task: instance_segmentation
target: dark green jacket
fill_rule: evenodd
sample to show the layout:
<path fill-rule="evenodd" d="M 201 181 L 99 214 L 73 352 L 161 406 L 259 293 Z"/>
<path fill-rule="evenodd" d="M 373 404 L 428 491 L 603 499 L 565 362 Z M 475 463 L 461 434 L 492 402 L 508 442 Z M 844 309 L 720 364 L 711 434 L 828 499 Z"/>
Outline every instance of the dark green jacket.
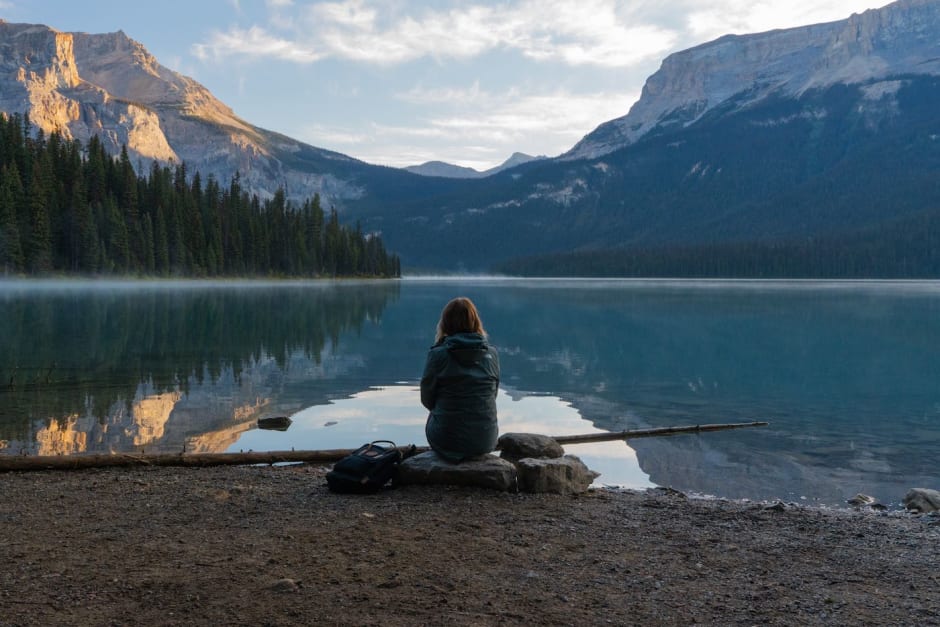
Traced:
<path fill-rule="evenodd" d="M 426 427 L 426 436 L 431 447 L 440 455 L 454 461 L 494 451 L 498 437 L 496 398 L 500 375 L 498 354 L 479 333 L 462 333 L 449 336 L 430 349 L 421 382 L 421 402 L 430 412 Z"/>

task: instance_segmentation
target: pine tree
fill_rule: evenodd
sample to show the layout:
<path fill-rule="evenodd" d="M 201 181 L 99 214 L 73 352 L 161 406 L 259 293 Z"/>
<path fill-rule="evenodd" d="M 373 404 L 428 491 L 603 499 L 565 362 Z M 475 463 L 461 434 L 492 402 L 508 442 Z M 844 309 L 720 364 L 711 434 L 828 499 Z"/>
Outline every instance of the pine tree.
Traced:
<path fill-rule="evenodd" d="M 29 200 L 30 229 L 25 252 L 28 267 L 31 272 L 38 273 L 44 273 L 52 270 L 52 241 L 48 211 L 48 195 L 40 176 L 34 176 L 30 187 Z M 34 169 L 35 174 L 38 169 L 38 164 Z"/>
<path fill-rule="evenodd" d="M 4 273 L 17 272 L 23 268 L 24 262 L 15 208 L 14 182 L 14 176 L 17 180 L 15 184 L 19 185 L 18 176 L 5 167 L 0 172 L 0 269 Z"/>
<path fill-rule="evenodd" d="M 130 269 L 131 259 L 127 228 L 121 212 L 113 198 L 109 197 L 105 203 L 105 209 L 108 216 L 107 237 L 107 253 L 114 270 L 121 273 L 126 272 Z"/>
<path fill-rule="evenodd" d="M 154 226 L 153 242 L 154 258 L 154 269 L 157 274 L 162 275 L 166 275 L 169 271 L 170 266 L 167 230 L 167 226 L 162 207 L 157 206 L 155 210 L 156 219 Z"/>

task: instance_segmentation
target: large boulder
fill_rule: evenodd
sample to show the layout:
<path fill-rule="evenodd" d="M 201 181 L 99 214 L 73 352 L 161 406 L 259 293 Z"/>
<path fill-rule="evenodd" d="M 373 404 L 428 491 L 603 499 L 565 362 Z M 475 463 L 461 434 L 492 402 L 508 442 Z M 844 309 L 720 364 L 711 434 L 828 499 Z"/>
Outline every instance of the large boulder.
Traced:
<path fill-rule="evenodd" d="M 502 458 L 514 461 L 526 458 L 561 458 L 564 454 L 564 450 L 558 442 L 549 436 L 529 433 L 506 433 L 499 437 L 497 446 L 500 450 Z"/>
<path fill-rule="evenodd" d="M 903 499 L 903 503 L 908 510 L 925 513 L 940 511 L 940 491 L 922 488 L 914 488 L 909 490 Z"/>
<path fill-rule="evenodd" d="M 571 455 L 566 455 L 560 458 L 546 459 L 525 458 L 515 462 L 518 472 L 520 490 L 525 492 L 542 493 L 571 494 L 585 492 L 590 486 L 599 473 L 590 470 L 578 457 Z"/>
<path fill-rule="evenodd" d="M 517 491 L 517 471 L 513 464 L 494 455 L 488 455 L 458 463 L 451 462 L 439 456 L 433 450 L 410 457 L 399 464 L 397 481 L 401 484 L 472 486 L 507 491 Z"/>

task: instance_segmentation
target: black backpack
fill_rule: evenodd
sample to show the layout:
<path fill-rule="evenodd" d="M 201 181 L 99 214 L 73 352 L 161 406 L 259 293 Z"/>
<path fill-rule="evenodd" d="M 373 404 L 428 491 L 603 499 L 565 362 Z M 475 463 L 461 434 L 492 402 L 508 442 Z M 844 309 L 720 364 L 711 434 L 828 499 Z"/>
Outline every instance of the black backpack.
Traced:
<path fill-rule="evenodd" d="M 381 440 L 365 444 L 334 464 L 333 468 L 326 474 L 327 486 L 331 491 L 341 493 L 370 493 L 379 491 L 396 475 L 398 464 L 404 457 L 402 451 L 396 447 L 394 442 Z M 380 446 L 385 443 L 391 446 Z"/>

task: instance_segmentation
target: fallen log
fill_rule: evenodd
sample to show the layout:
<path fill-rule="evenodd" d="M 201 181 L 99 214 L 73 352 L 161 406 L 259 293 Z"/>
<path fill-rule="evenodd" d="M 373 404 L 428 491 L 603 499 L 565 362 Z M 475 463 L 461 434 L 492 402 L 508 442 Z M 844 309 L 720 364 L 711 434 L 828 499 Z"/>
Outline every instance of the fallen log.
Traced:
<path fill-rule="evenodd" d="M 329 450 L 220 453 L 141 454 L 118 453 L 114 454 L 39 456 L 20 455 L 14 456 L 0 456 L 0 471 L 57 470 L 71 470 L 112 467 L 155 466 L 205 467 L 210 466 L 290 463 L 332 463 L 352 453 L 354 449 L 335 449 Z"/>
<path fill-rule="evenodd" d="M 122 453 L 64 456 L 0 455 L 0 471 L 75 470 L 97 468 L 147 466 L 206 467 L 210 466 L 291 463 L 305 463 L 320 464 L 333 463 L 352 453 L 355 449 L 323 450 L 221 453 L 141 454 Z M 657 437 L 761 426 L 767 426 L 766 422 L 713 424 L 633 430 L 566 436 L 552 436 L 561 445 L 622 440 L 644 437 Z M 415 454 L 431 450 L 426 446 L 414 448 Z"/>

